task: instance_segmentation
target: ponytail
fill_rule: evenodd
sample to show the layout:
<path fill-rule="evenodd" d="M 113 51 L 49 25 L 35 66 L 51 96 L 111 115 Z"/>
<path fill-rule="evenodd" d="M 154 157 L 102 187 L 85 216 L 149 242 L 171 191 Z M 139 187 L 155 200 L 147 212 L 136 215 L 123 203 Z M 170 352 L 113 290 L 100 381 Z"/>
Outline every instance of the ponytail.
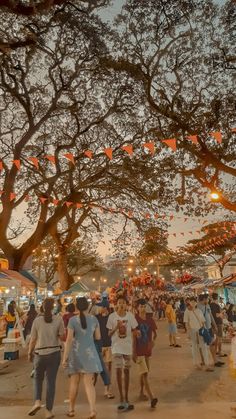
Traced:
<path fill-rule="evenodd" d="M 46 298 L 43 304 L 44 319 L 45 323 L 52 323 L 53 317 L 52 313 L 54 306 L 54 300 L 51 298 Z"/>
<path fill-rule="evenodd" d="M 76 302 L 76 306 L 79 311 L 81 325 L 82 329 L 87 329 L 87 322 L 86 317 L 84 313 L 88 308 L 88 302 L 86 298 L 84 297 L 80 297 L 82 298 L 77 298 Z"/>
<path fill-rule="evenodd" d="M 87 325 L 86 316 L 85 316 L 83 311 L 79 311 L 80 316 L 80 320 L 82 329 L 87 329 Z"/>

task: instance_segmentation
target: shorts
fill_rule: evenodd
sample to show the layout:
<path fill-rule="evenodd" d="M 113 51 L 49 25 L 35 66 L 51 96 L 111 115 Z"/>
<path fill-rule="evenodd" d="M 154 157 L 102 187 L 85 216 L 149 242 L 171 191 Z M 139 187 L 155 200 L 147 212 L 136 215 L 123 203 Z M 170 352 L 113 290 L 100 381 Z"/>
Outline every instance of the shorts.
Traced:
<path fill-rule="evenodd" d="M 126 368 L 124 369 L 129 369 L 131 366 L 131 355 L 117 354 L 113 354 L 113 364 L 115 369 Z"/>
<path fill-rule="evenodd" d="M 172 334 L 177 334 L 177 327 L 175 323 L 169 323 L 168 327 L 169 331 L 169 334 L 174 335 Z"/>
<path fill-rule="evenodd" d="M 111 347 L 102 347 L 102 356 L 105 363 L 111 363 L 112 361 L 112 356 Z"/>
<path fill-rule="evenodd" d="M 222 338 L 223 336 L 223 324 L 218 324 L 217 327 L 217 337 Z"/>
<path fill-rule="evenodd" d="M 146 357 L 144 356 L 137 356 L 137 358 L 136 362 L 139 368 L 139 374 L 142 375 L 149 372 L 149 369 L 147 364 Z"/>

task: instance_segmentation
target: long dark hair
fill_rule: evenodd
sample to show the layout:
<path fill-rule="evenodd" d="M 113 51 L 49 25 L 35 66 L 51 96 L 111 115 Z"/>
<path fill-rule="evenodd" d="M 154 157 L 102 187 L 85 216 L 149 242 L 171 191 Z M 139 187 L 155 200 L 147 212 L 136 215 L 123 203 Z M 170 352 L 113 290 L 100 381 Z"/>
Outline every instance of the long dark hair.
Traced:
<path fill-rule="evenodd" d="M 15 316 L 15 309 L 13 304 L 11 303 L 13 302 L 9 303 L 8 308 L 8 312 L 13 316 Z"/>
<path fill-rule="evenodd" d="M 82 329 L 87 329 L 87 324 L 86 317 L 83 312 L 87 310 L 89 305 L 87 299 L 84 297 L 80 297 L 76 299 L 76 306 L 79 312 L 81 325 Z"/>
<path fill-rule="evenodd" d="M 37 318 L 38 312 L 36 310 L 35 305 L 33 304 L 31 304 L 28 312 L 27 315 L 28 318 L 33 318 L 33 320 L 36 316 Z"/>
<path fill-rule="evenodd" d="M 53 318 L 52 312 L 54 307 L 54 299 L 52 298 L 46 298 L 43 303 L 44 319 L 45 322 L 47 323 L 51 323 Z"/>

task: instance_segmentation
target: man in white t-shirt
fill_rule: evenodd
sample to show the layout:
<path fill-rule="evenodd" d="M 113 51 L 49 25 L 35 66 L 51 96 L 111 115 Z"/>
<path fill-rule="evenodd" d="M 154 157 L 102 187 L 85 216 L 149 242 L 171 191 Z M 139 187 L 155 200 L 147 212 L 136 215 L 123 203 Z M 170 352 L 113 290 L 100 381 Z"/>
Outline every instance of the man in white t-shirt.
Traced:
<path fill-rule="evenodd" d="M 134 405 L 130 404 L 128 398 L 129 384 L 131 361 L 133 353 L 133 332 L 137 334 L 139 333 L 137 329 L 138 325 L 134 315 L 131 312 L 127 311 L 127 302 L 124 296 L 119 296 L 117 300 L 116 311 L 109 316 L 107 323 L 107 327 L 109 330 L 109 334 L 112 339 L 112 346 L 111 346 L 113 358 L 113 365 L 115 366 L 118 386 L 120 397 L 120 403 L 118 407 L 118 411 L 128 411 L 134 409 Z M 123 393 L 122 376 L 122 370 L 124 370 L 124 391 Z"/>

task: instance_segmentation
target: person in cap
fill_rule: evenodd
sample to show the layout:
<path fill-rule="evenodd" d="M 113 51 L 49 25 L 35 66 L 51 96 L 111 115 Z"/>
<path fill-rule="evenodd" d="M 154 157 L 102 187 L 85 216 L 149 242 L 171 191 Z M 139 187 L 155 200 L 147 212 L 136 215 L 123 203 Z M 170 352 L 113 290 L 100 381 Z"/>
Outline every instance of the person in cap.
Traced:
<path fill-rule="evenodd" d="M 138 324 L 138 329 L 140 332 L 140 336 L 135 336 L 134 341 L 134 353 L 133 358 L 134 362 L 138 365 L 139 369 L 140 379 L 140 393 L 139 400 L 150 400 L 150 404 L 151 408 L 155 408 L 158 401 L 157 397 L 154 396 L 150 386 L 148 377 L 150 366 L 150 359 L 152 355 L 152 350 L 157 334 L 156 332 L 157 328 L 154 319 L 148 316 L 146 310 L 146 303 L 145 299 L 139 299 L 137 302 L 137 309 L 136 320 Z M 144 388 L 146 390 L 147 396 L 144 392 Z"/>

